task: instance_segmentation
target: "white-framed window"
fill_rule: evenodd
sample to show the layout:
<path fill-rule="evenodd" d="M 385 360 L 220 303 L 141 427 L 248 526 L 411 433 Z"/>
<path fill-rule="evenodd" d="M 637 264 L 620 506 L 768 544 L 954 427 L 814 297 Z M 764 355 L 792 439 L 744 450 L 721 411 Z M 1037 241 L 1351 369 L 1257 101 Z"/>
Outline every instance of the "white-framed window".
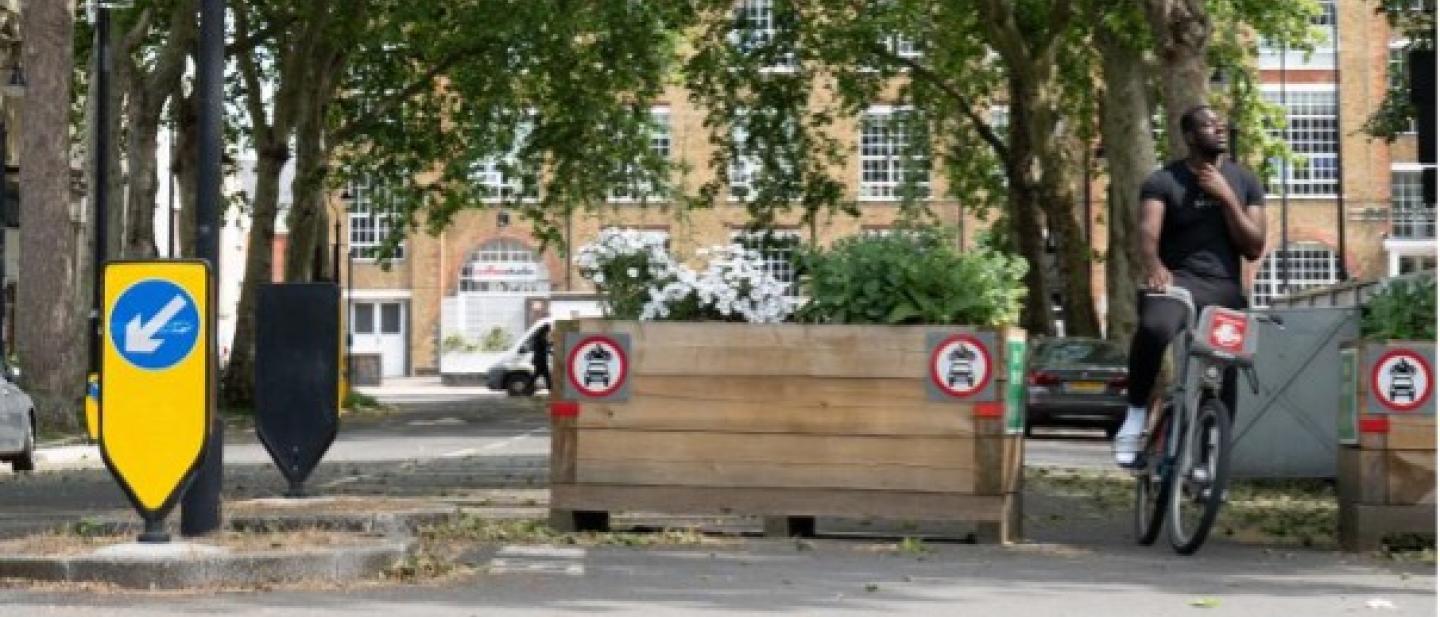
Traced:
<path fill-rule="evenodd" d="M 394 224 L 397 216 L 390 192 L 370 177 L 351 181 L 345 190 L 349 241 L 349 257 L 365 260 L 378 258 L 381 247 L 395 231 Z M 405 247 L 402 241 L 396 247 L 390 259 L 397 260 L 405 259 Z"/>
<path fill-rule="evenodd" d="M 1287 186 L 1291 197 L 1333 197 L 1337 193 L 1339 176 L 1337 94 L 1335 86 L 1330 85 L 1283 87 L 1267 86 L 1263 93 L 1268 102 L 1281 105 L 1287 109 L 1287 126 L 1276 134 L 1286 140 L 1293 151 L 1304 158 L 1303 164 L 1276 160 L 1272 166 L 1276 173 L 1270 178 L 1269 194 L 1280 194 Z"/>
<path fill-rule="evenodd" d="M 1418 165 L 1394 166 L 1391 173 L 1391 237 L 1400 240 L 1436 239 L 1436 209 L 1434 203 L 1426 204 L 1423 195 L 1422 167 Z"/>
<path fill-rule="evenodd" d="M 486 202 L 499 202 L 518 197 L 527 200 L 538 198 L 538 182 L 534 176 L 519 169 L 518 154 L 534 127 L 533 122 L 528 119 L 517 124 L 516 133 L 510 151 L 504 155 L 491 157 L 481 161 L 473 168 L 471 175 L 472 180 L 478 187 L 482 200 Z"/>
<path fill-rule="evenodd" d="M 1390 92 L 1408 99 L 1409 82 L 1407 53 L 1409 42 L 1403 39 L 1390 42 L 1387 58 L 1387 87 Z M 1403 132 L 1407 134 L 1415 134 L 1418 129 L 1416 121 L 1413 117 Z"/>
<path fill-rule="evenodd" d="M 486 242 L 470 254 L 466 264 L 462 267 L 459 284 L 460 292 L 499 293 L 544 293 L 550 290 L 549 274 L 536 252 L 523 242 L 510 238 L 496 238 Z"/>
<path fill-rule="evenodd" d="M 1268 307 L 1274 299 L 1302 291 L 1306 289 L 1334 284 L 1338 281 L 1339 258 L 1329 247 L 1317 242 L 1296 242 L 1283 249 L 1272 252 L 1264 258 L 1256 275 L 1252 292 L 1252 303 L 1258 308 Z M 1288 278 L 1288 289 L 1283 287 Z"/>
<path fill-rule="evenodd" d="M 740 0 L 735 4 L 733 26 L 730 36 L 731 43 L 743 52 L 747 54 L 771 45 L 779 35 L 779 27 L 775 13 L 774 0 Z M 792 71 L 797 66 L 794 52 L 786 52 L 765 70 L 772 71 Z"/>
<path fill-rule="evenodd" d="M 1311 21 L 1311 25 L 1321 33 L 1320 40 L 1316 42 L 1314 50 L 1308 54 L 1303 50 L 1286 48 L 1267 41 L 1262 41 L 1259 50 L 1259 68 L 1263 70 L 1332 69 L 1335 65 L 1335 45 L 1334 36 L 1337 18 L 1335 0 L 1318 0 L 1321 10 Z"/>
<path fill-rule="evenodd" d="M 669 107 L 658 106 L 651 109 L 650 115 L 651 121 L 650 147 L 652 152 L 656 157 L 668 160 L 671 154 L 672 142 L 670 121 L 671 113 Z M 636 202 L 657 196 L 658 192 L 650 183 L 637 181 L 628 185 L 618 186 L 611 190 L 610 201 L 625 202 Z"/>
<path fill-rule="evenodd" d="M 923 144 L 912 143 L 917 139 L 923 139 L 923 126 L 917 125 L 919 120 L 911 109 L 886 106 L 872 106 L 861 117 L 859 146 L 860 154 L 860 198 L 870 200 L 900 200 L 908 187 L 919 198 L 929 197 L 929 182 L 930 160 Z"/>
<path fill-rule="evenodd" d="M 756 193 L 755 182 L 764 170 L 762 161 L 758 151 L 762 145 L 768 145 L 772 151 L 780 149 L 783 144 L 751 144 L 751 138 L 746 127 L 750 114 L 776 113 L 772 111 L 760 111 L 740 110 L 737 114 L 731 132 L 735 155 L 730 158 L 727 168 L 728 196 L 731 201 L 747 201 L 753 199 Z M 782 175 L 790 172 L 789 163 L 781 153 L 777 153 L 776 168 L 771 172 Z M 794 125 L 788 121 L 783 125 L 782 134 L 794 136 Z M 760 139 L 775 139 L 767 136 L 761 136 Z"/>
<path fill-rule="evenodd" d="M 764 262 L 764 269 L 777 280 L 786 284 L 787 288 L 785 293 L 786 297 L 796 297 L 798 292 L 796 264 L 795 265 L 796 252 L 802 243 L 800 231 L 793 230 L 772 230 L 764 232 L 756 232 L 737 230 L 731 232 L 730 241 L 747 249 L 759 251 Z"/>

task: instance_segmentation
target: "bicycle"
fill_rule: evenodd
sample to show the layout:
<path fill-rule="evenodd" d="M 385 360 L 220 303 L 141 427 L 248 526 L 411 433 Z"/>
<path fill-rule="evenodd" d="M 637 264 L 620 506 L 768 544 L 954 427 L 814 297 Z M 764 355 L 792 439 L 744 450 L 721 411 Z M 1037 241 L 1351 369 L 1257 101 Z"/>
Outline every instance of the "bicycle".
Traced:
<path fill-rule="evenodd" d="M 1244 370 L 1252 390 L 1258 393 L 1259 386 L 1253 363 L 1259 321 L 1283 326 L 1283 321 L 1275 316 L 1210 306 L 1198 318 L 1190 291 L 1180 287 L 1167 287 L 1163 292 L 1149 294 L 1182 302 L 1187 310 L 1187 326 L 1171 345 L 1176 374 L 1154 427 L 1144 438 L 1144 445 L 1133 467 L 1136 480 L 1135 525 L 1139 544 L 1153 545 L 1167 520 L 1171 545 L 1181 555 L 1191 555 L 1204 543 L 1226 497 L 1233 417 L 1220 395 L 1224 373 L 1232 365 Z"/>

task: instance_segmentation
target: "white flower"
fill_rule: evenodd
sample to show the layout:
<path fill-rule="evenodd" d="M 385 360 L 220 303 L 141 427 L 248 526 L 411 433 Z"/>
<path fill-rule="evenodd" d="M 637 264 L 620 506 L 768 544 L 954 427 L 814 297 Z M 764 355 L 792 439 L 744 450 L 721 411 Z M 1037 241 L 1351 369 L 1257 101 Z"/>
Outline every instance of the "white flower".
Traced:
<path fill-rule="evenodd" d="M 630 278 L 639 278 L 639 272 L 637 268 L 632 267 L 627 269 L 627 273 Z"/>

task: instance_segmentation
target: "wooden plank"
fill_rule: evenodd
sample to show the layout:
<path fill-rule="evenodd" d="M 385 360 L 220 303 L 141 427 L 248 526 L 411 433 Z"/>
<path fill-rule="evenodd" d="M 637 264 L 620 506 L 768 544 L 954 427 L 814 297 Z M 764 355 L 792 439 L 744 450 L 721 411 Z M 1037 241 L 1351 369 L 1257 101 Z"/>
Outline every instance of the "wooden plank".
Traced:
<path fill-rule="evenodd" d="M 631 400 L 624 403 L 587 403 L 578 423 L 583 428 L 624 428 L 737 432 L 887 435 L 961 436 L 975 434 L 972 405 L 929 401 L 922 379 L 843 379 L 785 376 L 668 376 L 642 375 L 631 377 Z"/>
<path fill-rule="evenodd" d="M 1390 415 L 1390 430 L 1386 442 L 1386 448 L 1392 450 L 1435 450 L 1437 442 L 1435 416 L 1407 415 L 1397 415 Z"/>
<path fill-rule="evenodd" d="M 1024 455 L 1025 441 L 1022 435 L 1015 435 L 1002 438 L 1004 443 L 1003 458 L 1002 493 L 1018 495 L 1023 491 L 1024 467 Z"/>
<path fill-rule="evenodd" d="M 550 480 L 552 484 L 575 482 L 576 476 L 577 454 L 577 430 L 575 426 L 576 421 L 574 417 L 551 417 L 551 435 Z"/>
<path fill-rule="evenodd" d="M 1387 460 L 1385 452 L 1377 450 L 1368 450 L 1361 448 L 1358 453 L 1358 483 L 1355 494 L 1357 499 L 1357 503 L 1376 505 L 1382 505 L 1388 502 L 1388 477 L 1386 464 Z"/>
<path fill-rule="evenodd" d="M 1337 474 L 1336 478 L 1337 500 L 1342 508 L 1349 504 L 1360 503 L 1360 484 L 1361 480 L 1360 465 L 1360 454 L 1361 450 L 1357 447 L 1343 446 L 1342 444 L 1337 455 Z"/>
<path fill-rule="evenodd" d="M 631 375 L 759 375 L 820 376 L 838 378 L 922 378 L 927 374 L 928 356 L 925 333 L 947 329 L 941 326 L 894 326 L 643 322 L 581 320 L 582 331 L 630 333 L 633 347 Z M 1003 381 L 1003 349 L 992 350 L 993 374 L 997 381 Z M 997 337 L 997 347 L 1003 348 L 1003 338 Z"/>
<path fill-rule="evenodd" d="M 904 466 L 944 469 L 974 469 L 974 452 L 977 440 L 972 438 L 865 436 L 835 435 L 749 434 L 679 431 L 658 431 L 586 429 L 578 434 L 577 456 L 582 474 L 586 466 L 599 462 L 622 461 L 662 464 L 691 462 L 702 463 L 749 463 L 802 464 L 844 466 Z M 994 441 L 999 448 L 998 437 L 981 441 Z"/>
<path fill-rule="evenodd" d="M 975 489 L 975 471 L 971 469 L 939 468 L 874 464 L 861 460 L 849 465 L 801 464 L 713 460 L 705 461 L 662 462 L 639 460 L 590 460 L 580 459 L 576 477 L 578 483 L 589 484 L 664 485 L 727 488 L 825 488 L 885 491 L 930 491 L 971 494 Z"/>
<path fill-rule="evenodd" d="M 978 495 L 1000 495 L 1003 491 L 1005 457 L 1003 437 L 990 437 L 975 440 L 974 449 L 975 486 L 973 491 Z M 993 434 L 996 430 L 1003 431 L 1003 419 L 993 418 L 977 418 L 977 431 L 986 434 Z"/>
<path fill-rule="evenodd" d="M 1390 534 L 1405 533 L 1422 533 L 1435 534 L 1436 504 L 1423 504 L 1406 506 L 1353 504 L 1340 507 L 1340 545 L 1348 551 L 1365 552 L 1378 550 L 1383 539 Z"/>
<path fill-rule="evenodd" d="M 1023 497 L 1019 494 L 1010 494 L 1003 497 L 1002 513 L 999 520 L 980 522 L 977 527 L 976 540 L 981 543 L 999 543 L 1008 544 L 1020 541 L 1022 537 L 1022 512 L 1021 501 Z"/>
<path fill-rule="evenodd" d="M 785 488 L 744 488 L 722 489 L 679 486 L 637 486 L 585 484 L 563 484 L 551 486 L 551 505 L 559 509 L 666 513 L 679 514 L 735 514 L 765 516 L 826 516 L 896 520 L 932 520 L 999 521 L 1005 514 L 1005 498 L 997 496 L 981 496 L 926 492 Z"/>
<path fill-rule="evenodd" d="M 1436 454 L 1434 450 L 1390 450 L 1385 453 L 1387 457 L 1388 489 L 1387 502 L 1391 505 L 1433 504 L 1436 500 Z"/>

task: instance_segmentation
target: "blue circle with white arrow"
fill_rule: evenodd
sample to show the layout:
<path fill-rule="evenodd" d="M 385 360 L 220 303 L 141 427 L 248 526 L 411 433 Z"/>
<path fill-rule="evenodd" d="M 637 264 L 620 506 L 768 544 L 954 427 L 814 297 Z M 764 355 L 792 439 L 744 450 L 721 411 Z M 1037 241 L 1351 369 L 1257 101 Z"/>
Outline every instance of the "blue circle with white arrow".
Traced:
<path fill-rule="evenodd" d="M 142 369 L 161 370 L 170 368 L 186 358 L 195 347 L 199 337 L 200 323 L 196 302 L 186 290 L 170 281 L 151 279 L 133 284 L 118 297 L 111 311 L 107 324 L 112 341 L 121 356 L 131 364 Z"/>

